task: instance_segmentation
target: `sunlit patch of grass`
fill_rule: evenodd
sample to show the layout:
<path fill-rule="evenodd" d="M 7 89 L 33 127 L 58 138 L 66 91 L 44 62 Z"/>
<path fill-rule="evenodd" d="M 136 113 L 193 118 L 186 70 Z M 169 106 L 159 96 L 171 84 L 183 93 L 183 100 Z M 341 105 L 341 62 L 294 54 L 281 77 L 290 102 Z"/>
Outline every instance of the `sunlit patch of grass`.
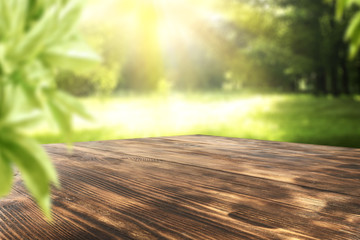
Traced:
<path fill-rule="evenodd" d="M 75 128 L 74 141 L 89 141 L 113 139 L 194 134 L 204 134 L 245 138 L 309 143 L 356 147 L 360 147 L 360 102 L 349 99 L 337 99 L 317 98 L 312 96 L 302 95 L 246 95 L 219 93 L 193 93 L 189 94 L 177 94 L 165 96 L 149 95 L 126 95 L 105 99 L 89 98 L 81 100 L 88 106 L 96 120 L 92 122 L 85 122 L 79 119 L 75 121 Z M 43 143 L 62 142 L 57 134 L 45 129 L 32 133 Z"/>

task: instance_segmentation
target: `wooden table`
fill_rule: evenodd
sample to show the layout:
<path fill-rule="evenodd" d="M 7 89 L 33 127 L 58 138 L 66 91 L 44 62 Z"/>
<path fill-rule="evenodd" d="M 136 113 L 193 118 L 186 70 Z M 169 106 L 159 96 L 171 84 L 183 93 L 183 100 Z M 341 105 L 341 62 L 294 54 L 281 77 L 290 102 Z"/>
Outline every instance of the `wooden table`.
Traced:
<path fill-rule="evenodd" d="M 45 147 L 53 159 L 58 170 L 62 186 L 61 190 L 53 189 L 53 222 L 48 224 L 23 187 L 20 177 L 16 176 L 14 190 L 10 196 L 0 201 L 0 239 L 217 239 L 360 239 L 360 149 L 334 147 L 195 135 L 197 136 L 185 136 L 76 143 L 73 154 L 68 154 L 65 146 L 61 144 L 46 145 Z"/>

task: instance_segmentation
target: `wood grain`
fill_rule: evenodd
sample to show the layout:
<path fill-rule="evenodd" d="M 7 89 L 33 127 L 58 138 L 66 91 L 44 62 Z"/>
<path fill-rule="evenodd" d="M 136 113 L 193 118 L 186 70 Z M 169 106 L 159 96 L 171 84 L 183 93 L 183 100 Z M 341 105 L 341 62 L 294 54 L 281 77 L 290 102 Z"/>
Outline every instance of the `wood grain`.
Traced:
<path fill-rule="evenodd" d="M 44 145 L 57 167 L 61 183 L 62 189 L 53 189 L 53 222 L 49 223 L 44 220 L 41 213 L 24 188 L 19 174 L 16 174 L 14 188 L 10 196 L 0 201 L 0 239 L 353 239 L 360 239 L 360 149 L 334 147 L 196 135 L 187 136 L 76 143 L 73 152 L 69 153 L 63 144 Z"/>

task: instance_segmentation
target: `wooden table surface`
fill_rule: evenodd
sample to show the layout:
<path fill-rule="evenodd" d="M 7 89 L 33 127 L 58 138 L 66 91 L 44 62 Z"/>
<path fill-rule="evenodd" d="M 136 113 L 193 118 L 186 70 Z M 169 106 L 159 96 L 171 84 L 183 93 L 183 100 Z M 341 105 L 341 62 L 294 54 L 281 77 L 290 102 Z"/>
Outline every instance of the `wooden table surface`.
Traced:
<path fill-rule="evenodd" d="M 0 239 L 217 239 L 360 239 L 360 149 L 334 147 L 196 135 L 186 136 L 76 143 L 72 154 L 67 153 L 66 147 L 61 144 L 45 145 L 58 170 L 62 186 L 61 190 L 53 189 L 53 223 L 46 222 L 23 186 L 20 177 L 16 175 L 14 189 L 10 196 L 0 201 Z"/>

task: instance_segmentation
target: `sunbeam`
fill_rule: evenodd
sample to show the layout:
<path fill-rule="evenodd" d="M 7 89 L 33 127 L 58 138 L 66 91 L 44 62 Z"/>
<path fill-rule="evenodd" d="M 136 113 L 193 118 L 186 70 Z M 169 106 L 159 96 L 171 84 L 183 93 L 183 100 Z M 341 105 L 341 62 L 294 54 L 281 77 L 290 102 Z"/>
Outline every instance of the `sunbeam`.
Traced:
<path fill-rule="evenodd" d="M 124 0 L 122 1 L 110 1 L 105 4 L 95 1 L 87 10 L 84 17 L 84 22 L 89 25 L 89 22 L 103 22 L 107 25 L 111 25 L 115 34 L 119 34 L 119 42 L 123 47 L 121 53 L 123 57 L 123 76 L 126 85 L 127 78 L 132 80 L 130 84 L 139 86 L 150 87 L 151 83 L 157 82 L 162 79 L 184 88 L 191 88 L 195 83 L 205 83 L 210 71 L 202 71 L 204 65 L 224 72 L 223 65 L 229 61 L 229 57 L 234 53 L 234 47 L 228 36 L 226 29 L 227 22 L 219 7 L 219 1 L 199 1 L 177 0 L 170 1 L 158 0 L 138 0 L 132 1 Z M 224 78 L 219 73 L 217 77 Z M 147 79 L 146 83 L 140 79 Z"/>

